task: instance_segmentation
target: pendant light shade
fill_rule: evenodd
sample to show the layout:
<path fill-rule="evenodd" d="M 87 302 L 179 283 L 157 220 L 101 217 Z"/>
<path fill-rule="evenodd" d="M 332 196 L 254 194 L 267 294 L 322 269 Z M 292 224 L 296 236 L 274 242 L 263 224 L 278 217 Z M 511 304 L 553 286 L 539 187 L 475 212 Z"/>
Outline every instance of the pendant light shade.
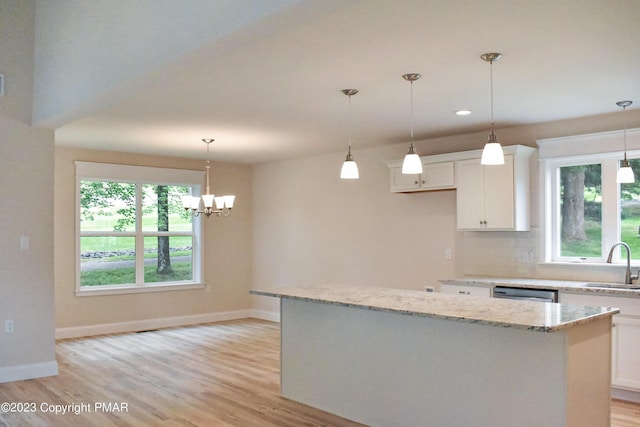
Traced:
<path fill-rule="evenodd" d="M 488 53 L 481 55 L 481 59 L 490 64 L 490 98 L 491 120 L 491 131 L 487 142 L 483 150 L 481 161 L 481 165 L 500 165 L 504 164 L 504 156 L 502 147 L 498 141 L 494 131 L 493 95 L 493 81 L 492 68 L 493 62 L 498 60 L 503 56 L 499 53 Z"/>
<path fill-rule="evenodd" d="M 405 156 L 402 167 L 402 174 L 422 174 L 423 171 L 422 166 L 422 162 L 419 156 L 415 151 L 414 142 L 413 119 L 413 82 L 421 77 L 421 74 L 412 73 L 401 76 L 406 80 L 410 82 L 411 86 L 411 101 L 410 105 L 411 115 L 411 125 L 410 144 L 408 152 Z"/>
<path fill-rule="evenodd" d="M 627 125 L 626 120 L 626 107 L 632 104 L 632 101 L 620 101 L 616 103 L 619 107 L 623 108 L 625 118 L 624 119 L 625 124 L 624 125 L 624 158 L 621 164 L 617 174 L 617 183 L 634 183 L 635 181 L 634 173 L 627 159 L 626 144 L 626 129 Z"/>
<path fill-rule="evenodd" d="M 407 154 L 405 155 L 402 166 L 402 174 L 420 174 L 423 172 L 422 167 L 422 162 L 419 156 L 415 151 L 413 145 L 411 145 Z"/>
<path fill-rule="evenodd" d="M 359 179 L 359 171 L 356 162 L 351 158 L 353 157 L 347 154 L 347 158 L 343 164 L 341 169 L 340 178 L 343 179 Z"/>
<path fill-rule="evenodd" d="M 351 151 L 351 97 L 359 92 L 355 89 L 343 89 L 342 92 L 343 94 L 348 96 L 349 102 L 349 135 L 348 152 L 345 160 L 342 166 L 340 176 L 341 179 L 359 179 L 359 173 L 357 165 L 352 156 Z"/>
<path fill-rule="evenodd" d="M 504 156 L 502 147 L 498 141 L 494 133 L 491 132 L 488 140 L 483 150 L 481 160 L 481 165 L 499 165 L 504 164 Z"/>

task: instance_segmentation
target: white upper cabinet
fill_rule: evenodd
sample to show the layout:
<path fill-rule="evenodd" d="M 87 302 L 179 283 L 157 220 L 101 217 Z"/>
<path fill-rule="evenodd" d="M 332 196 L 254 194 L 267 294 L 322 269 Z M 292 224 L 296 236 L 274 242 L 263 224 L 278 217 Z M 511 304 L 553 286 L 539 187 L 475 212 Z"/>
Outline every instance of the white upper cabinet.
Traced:
<path fill-rule="evenodd" d="M 505 155 L 505 165 L 482 166 L 479 158 L 457 162 L 458 183 L 457 196 L 457 226 L 458 230 L 487 229 L 505 229 L 510 230 L 515 229 L 516 215 L 514 197 L 513 156 Z"/>
<path fill-rule="evenodd" d="M 390 186 L 391 192 L 403 192 L 426 191 L 449 189 L 455 188 L 454 161 L 449 162 L 429 163 L 423 163 L 423 173 L 406 175 L 401 173 L 401 165 L 390 167 L 390 172 L 391 184 Z"/>
<path fill-rule="evenodd" d="M 479 158 L 456 161 L 457 205 L 457 230 L 496 231 L 526 231 L 530 229 L 530 158 L 535 149 L 523 146 L 504 147 L 505 155 L 505 163 L 501 165 L 481 165 Z"/>
<path fill-rule="evenodd" d="M 480 164 L 482 150 L 475 150 L 434 155 L 421 157 L 423 165 L 423 174 L 405 175 L 401 173 L 402 160 L 388 162 L 390 174 L 390 192 L 410 192 L 457 189 L 457 229 L 475 231 L 526 231 L 530 229 L 530 163 L 532 155 L 537 149 L 522 145 L 504 146 L 505 164 L 486 166 Z"/>

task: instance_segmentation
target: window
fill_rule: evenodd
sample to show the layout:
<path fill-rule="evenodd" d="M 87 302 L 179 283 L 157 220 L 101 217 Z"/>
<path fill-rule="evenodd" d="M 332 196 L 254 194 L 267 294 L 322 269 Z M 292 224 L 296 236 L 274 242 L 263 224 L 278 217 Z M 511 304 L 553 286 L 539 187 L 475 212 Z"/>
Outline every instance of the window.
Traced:
<path fill-rule="evenodd" d="M 591 263 L 604 263 L 613 244 L 621 241 L 630 245 L 632 260 L 640 261 L 640 152 L 628 151 L 628 157 L 638 182 L 631 184 L 617 184 L 616 179 L 618 167 L 623 156 L 623 152 L 596 152 L 618 143 L 618 136 L 612 133 L 570 138 L 554 141 L 556 145 L 546 144 L 553 140 L 539 141 L 541 166 L 541 194 L 542 222 L 541 245 L 544 262 Z M 622 256 L 626 261 L 626 251 L 617 249 L 613 253 L 613 262 L 620 262 Z M 568 151 L 573 155 L 567 156 Z"/>
<path fill-rule="evenodd" d="M 199 218 L 194 218 L 182 208 L 181 196 L 188 194 L 199 195 L 203 172 L 156 168 L 76 162 L 77 206 L 77 294 L 104 294 L 201 287 L 201 226 Z"/>

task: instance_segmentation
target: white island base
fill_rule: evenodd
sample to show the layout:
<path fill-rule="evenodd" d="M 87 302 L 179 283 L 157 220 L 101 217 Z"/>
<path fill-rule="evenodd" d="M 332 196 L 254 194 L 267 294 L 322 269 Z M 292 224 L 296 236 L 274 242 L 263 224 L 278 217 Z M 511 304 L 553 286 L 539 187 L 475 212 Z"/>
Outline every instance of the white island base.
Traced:
<path fill-rule="evenodd" d="M 281 390 L 282 396 L 370 426 L 507 427 L 544 426 L 601 427 L 610 426 L 611 316 L 605 316 L 551 332 L 442 318 L 403 314 L 351 306 L 288 298 L 280 294 L 281 298 Z"/>

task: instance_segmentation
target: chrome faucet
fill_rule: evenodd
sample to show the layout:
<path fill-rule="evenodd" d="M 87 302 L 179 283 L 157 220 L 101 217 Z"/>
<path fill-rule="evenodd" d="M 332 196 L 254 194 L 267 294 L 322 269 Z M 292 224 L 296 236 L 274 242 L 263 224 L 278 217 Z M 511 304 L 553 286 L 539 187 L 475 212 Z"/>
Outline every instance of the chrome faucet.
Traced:
<path fill-rule="evenodd" d="M 638 279 L 638 276 L 640 276 L 640 269 L 638 275 L 632 277 L 630 267 L 630 249 L 629 245 L 623 242 L 618 242 L 611 247 L 606 263 L 612 263 L 612 258 L 614 249 L 618 246 L 622 246 L 626 249 L 627 257 L 627 263 L 625 279 L 625 284 L 632 284 L 632 279 Z"/>

